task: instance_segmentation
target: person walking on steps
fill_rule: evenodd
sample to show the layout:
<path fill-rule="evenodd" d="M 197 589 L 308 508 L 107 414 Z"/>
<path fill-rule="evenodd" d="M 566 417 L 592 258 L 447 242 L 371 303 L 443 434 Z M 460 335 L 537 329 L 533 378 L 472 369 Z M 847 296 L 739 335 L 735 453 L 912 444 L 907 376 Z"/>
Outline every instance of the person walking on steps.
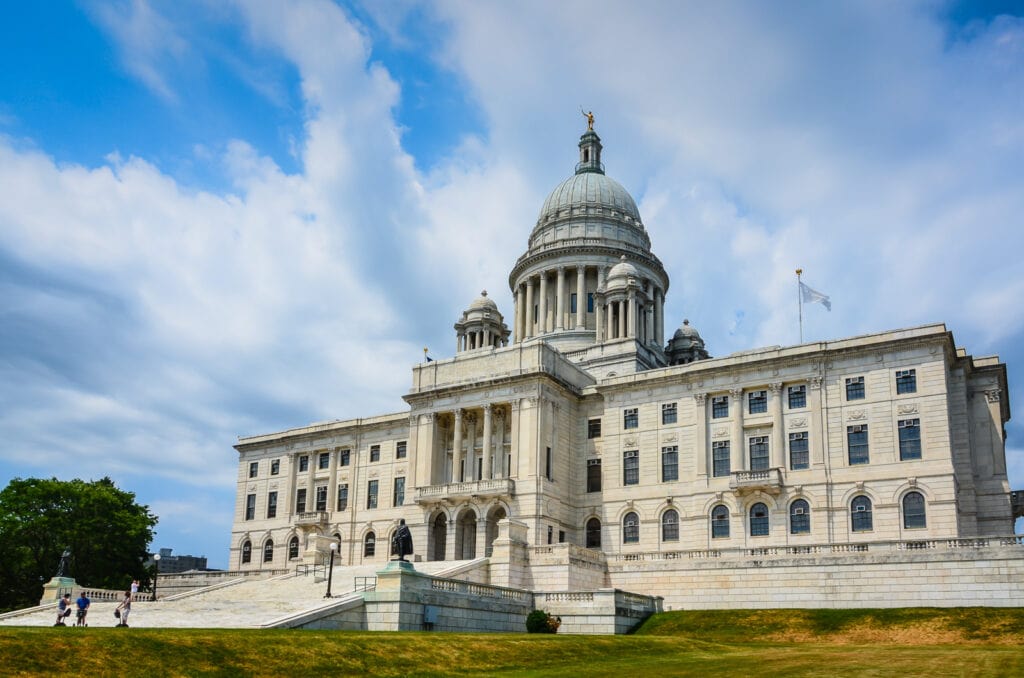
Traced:
<path fill-rule="evenodd" d="M 87 613 L 91 603 L 90 599 L 86 595 L 85 591 L 82 591 L 79 598 L 76 601 L 77 610 L 76 615 L 76 626 L 87 627 L 86 619 Z"/>
<path fill-rule="evenodd" d="M 54 626 L 66 626 L 65 621 L 64 621 L 71 613 L 71 593 L 65 593 L 58 603 L 57 619 Z"/>
<path fill-rule="evenodd" d="M 131 610 L 132 598 L 132 591 L 130 590 L 125 592 L 124 598 L 115 610 L 115 616 L 120 619 L 120 623 L 117 624 L 118 627 L 128 627 L 127 621 Z"/>

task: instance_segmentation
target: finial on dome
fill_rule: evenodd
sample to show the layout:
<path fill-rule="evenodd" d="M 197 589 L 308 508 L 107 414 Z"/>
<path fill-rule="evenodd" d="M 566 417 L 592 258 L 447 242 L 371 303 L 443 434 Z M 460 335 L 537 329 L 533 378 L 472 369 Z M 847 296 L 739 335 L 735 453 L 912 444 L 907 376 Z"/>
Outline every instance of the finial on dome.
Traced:
<path fill-rule="evenodd" d="M 487 291 L 482 289 L 481 296 L 486 297 L 487 295 Z"/>
<path fill-rule="evenodd" d="M 621 255 L 620 258 L 620 262 L 624 262 L 623 263 L 627 261 L 627 259 L 626 255 Z"/>
<path fill-rule="evenodd" d="M 688 319 L 684 319 L 683 321 L 683 325 L 686 326 L 688 326 L 690 321 Z"/>

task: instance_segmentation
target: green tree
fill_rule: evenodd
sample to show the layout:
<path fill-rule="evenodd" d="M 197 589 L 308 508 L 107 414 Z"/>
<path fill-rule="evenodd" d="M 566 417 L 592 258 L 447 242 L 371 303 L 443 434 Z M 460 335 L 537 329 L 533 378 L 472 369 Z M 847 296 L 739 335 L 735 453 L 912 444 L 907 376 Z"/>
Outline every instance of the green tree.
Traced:
<path fill-rule="evenodd" d="M 95 481 L 15 478 L 0 493 L 0 611 L 38 604 L 42 584 L 55 575 L 62 553 L 66 547 L 71 549 L 70 574 L 81 585 L 99 588 L 127 588 L 133 578 L 148 584 L 149 574 L 143 565 L 157 520 L 147 506 L 136 504 L 134 493 L 118 489 L 110 478 Z"/>

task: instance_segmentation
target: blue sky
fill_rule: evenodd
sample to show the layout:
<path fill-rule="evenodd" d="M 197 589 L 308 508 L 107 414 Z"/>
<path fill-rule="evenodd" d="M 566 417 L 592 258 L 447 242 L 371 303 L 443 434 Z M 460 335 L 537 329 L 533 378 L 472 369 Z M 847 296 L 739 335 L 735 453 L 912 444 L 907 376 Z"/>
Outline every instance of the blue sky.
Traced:
<path fill-rule="evenodd" d="M 548 191 L 573 170 L 583 107 L 595 112 L 608 172 L 632 192 L 672 281 L 666 311 L 673 324 L 689 317 L 715 355 L 797 340 L 794 269 L 802 266 L 806 282 L 832 296 L 833 310 L 805 308 L 805 337 L 812 341 L 941 321 L 973 355 L 999 354 L 1010 367 L 1011 404 L 1024 402 L 1024 267 L 1020 263 L 1024 200 L 1024 10 L 1020 3 L 467 2 L 148 2 L 10 3 L 0 30 L 5 68 L 0 77 L 0 476 L 112 477 L 161 516 L 155 546 L 208 557 L 212 566 L 226 567 L 237 458 L 231 446 L 238 437 L 325 420 L 400 411 L 411 365 L 428 345 L 439 358 L 454 350 L 453 322 L 483 288 L 510 313 L 507 278 Z M 1018 417 L 1008 425 L 1011 483 L 1024 489 L 1024 427 Z"/>

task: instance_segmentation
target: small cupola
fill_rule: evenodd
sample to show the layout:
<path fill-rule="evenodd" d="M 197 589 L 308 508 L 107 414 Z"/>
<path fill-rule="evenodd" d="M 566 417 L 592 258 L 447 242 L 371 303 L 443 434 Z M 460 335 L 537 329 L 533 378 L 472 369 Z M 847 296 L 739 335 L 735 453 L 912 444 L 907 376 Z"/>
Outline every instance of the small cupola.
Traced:
<path fill-rule="evenodd" d="M 581 136 L 579 144 L 580 154 L 580 160 L 576 167 L 575 174 L 592 173 L 604 174 L 605 172 L 601 157 L 602 146 L 600 138 L 592 128 L 592 116 L 588 116 L 588 130 Z"/>
<path fill-rule="evenodd" d="M 487 296 L 485 289 L 479 298 L 473 301 L 454 327 L 457 333 L 457 353 L 484 348 L 499 348 L 507 345 L 510 332 L 495 302 Z"/>

